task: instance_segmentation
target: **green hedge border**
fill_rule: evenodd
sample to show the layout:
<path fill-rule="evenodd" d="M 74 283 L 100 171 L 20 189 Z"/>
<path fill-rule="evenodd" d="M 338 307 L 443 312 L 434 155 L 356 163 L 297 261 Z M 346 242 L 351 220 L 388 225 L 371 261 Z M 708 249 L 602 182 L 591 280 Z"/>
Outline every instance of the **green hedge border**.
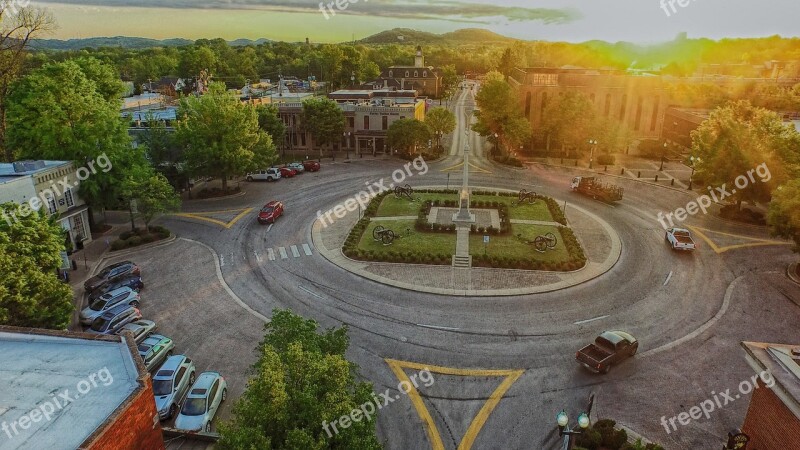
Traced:
<path fill-rule="evenodd" d="M 568 261 L 557 262 L 541 261 L 535 259 L 473 255 L 473 266 L 480 267 L 567 272 L 577 270 L 585 266 L 587 259 L 572 229 L 566 226 L 566 219 L 557 202 L 549 197 L 538 197 L 546 203 L 554 221 L 560 223 L 559 232 L 570 256 Z M 392 191 L 386 191 L 375 196 L 365 210 L 364 216 L 354 226 L 348 235 L 342 248 L 343 254 L 352 259 L 364 261 L 415 264 L 440 265 L 452 265 L 452 255 L 408 251 L 404 252 L 379 252 L 359 249 L 358 245 L 372 218 L 375 218 L 381 202 Z M 427 233 L 455 233 L 455 225 L 432 225 L 427 223 L 427 216 L 432 206 L 457 207 L 457 201 L 453 200 L 437 201 L 423 202 L 415 226 L 416 231 Z M 507 205 L 498 201 L 471 201 L 471 208 L 490 207 L 499 209 L 501 221 L 501 229 L 490 227 L 471 227 L 471 233 L 502 235 L 511 233 L 511 227 Z M 519 194 L 491 191 L 474 191 L 472 195 L 479 195 L 517 197 Z M 419 193 L 458 194 L 456 190 L 423 189 L 414 191 Z"/>

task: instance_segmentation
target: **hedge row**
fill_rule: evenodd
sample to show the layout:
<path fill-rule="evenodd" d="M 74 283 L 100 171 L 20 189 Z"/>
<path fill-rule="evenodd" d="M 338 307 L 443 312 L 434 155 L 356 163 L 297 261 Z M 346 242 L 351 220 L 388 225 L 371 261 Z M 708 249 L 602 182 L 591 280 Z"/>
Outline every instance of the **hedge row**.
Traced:
<path fill-rule="evenodd" d="M 127 231 L 120 234 L 119 239 L 112 242 L 111 247 L 112 251 L 120 250 L 145 244 L 168 238 L 172 234 L 169 230 L 162 226 L 152 226 L 147 229 L 138 229 L 131 231 Z"/>
<path fill-rule="evenodd" d="M 451 265 L 451 255 L 445 254 L 430 254 L 419 252 L 376 251 L 359 249 L 358 245 L 364 233 L 368 229 L 370 222 L 369 217 L 364 217 L 353 227 L 345 241 L 342 250 L 346 257 L 358 260 L 388 262 L 399 263 L 422 264 L 447 265 Z"/>
<path fill-rule="evenodd" d="M 453 233 L 457 230 L 455 224 L 432 224 L 428 222 L 428 216 L 432 207 L 457 207 L 459 203 L 454 200 L 428 200 L 421 206 L 415 225 L 415 229 L 420 232 L 440 232 Z M 484 235 L 482 234 L 498 235 L 510 233 L 511 229 L 510 218 L 507 205 L 498 201 L 470 201 L 470 208 L 480 209 L 481 208 L 493 208 L 498 210 L 500 221 L 500 229 L 493 227 L 479 227 L 474 224 L 470 226 L 470 233 Z"/>

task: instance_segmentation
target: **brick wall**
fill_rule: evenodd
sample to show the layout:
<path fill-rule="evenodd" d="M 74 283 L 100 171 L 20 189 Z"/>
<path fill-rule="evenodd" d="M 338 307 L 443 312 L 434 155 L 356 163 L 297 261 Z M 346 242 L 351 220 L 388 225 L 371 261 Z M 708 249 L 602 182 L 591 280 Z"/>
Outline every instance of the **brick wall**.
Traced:
<path fill-rule="evenodd" d="M 126 449 L 161 450 L 165 448 L 160 424 L 153 418 L 157 415 L 150 376 L 146 376 L 142 381 L 145 387 L 132 393 L 133 397 L 123 404 L 114 416 L 109 419 L 110 424 L 105 429 L 101 431 L 99 436 L 95 435 L 88 440 L 89 444 L 83 448 L 96 450 L 115 449 L 121 450 Z"/>
<path fill-rule="evenodd" d="M 781 450 L 800 449 L 800 421 L 783 403 L 772 390 L 766 387 L 761 380 L 758 380 L 758 389 L 754 390 L 742 429 L 751 439 L 747 450 Z"/>

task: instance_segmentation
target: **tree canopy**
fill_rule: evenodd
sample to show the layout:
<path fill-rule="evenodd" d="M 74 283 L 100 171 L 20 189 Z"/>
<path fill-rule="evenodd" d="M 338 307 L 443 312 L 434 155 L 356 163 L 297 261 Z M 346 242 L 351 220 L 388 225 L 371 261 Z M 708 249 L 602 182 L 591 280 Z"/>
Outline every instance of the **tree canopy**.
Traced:
<path fill-rule="evenodd" d="M 430 129 L 425 123 L 413 118 L 395 120 L 389 127 L 387 133 L 387 139 L 391 147 L 395 149 L 402 149 L 407 155 L 412 155 L 416 152 L 421 152 L 422 148 L 426 145 L 431 138 L 431 133 Z"/>
<path fill-rule="evenodd" d="M 322 154 L 322 146 L 340 142 L 345 128 L 345 119 L 344 114 L 335 101 L 325 98 L 314 98 L 303 102 L 302 111 L 302 126 L 310 133 L 312 140 L 311 149 L 315 145 L 320 146 L 320 158 Z"/>
<path fill-rule="evenodd" d="M 287 310 L 275 310 L 270 323 L 265 326 L 266 336 L 258 347 L 259 357 L 253 368 L 255 373 L 248 383 L 247 389 L 234 406 L 233 419 L 220 427 L 221 438 L 217 445 L 221 450 L 260 449 L 289 449 L 318 450 L 329 449 L 376 450 L 382 448 L 375 433 L 375 417 L 365 418 L 346 427 L 338 427 L 338 433 L 326 432 L 323 424 L 332 422 L 371 401 L 373 393 L 371 384 L 356 381 L 354 374 L 358 368 L 344 358 L 349 344 L 346 327 L 319 332 L 317 323 L 294 314 Z"/>
<path fill-rule="evenodd" d="M 531 129 L 529 121 L 525 118 L 518 98 L 518 93 L 504 80 L 504 76 L 498 72 L 490 72 L 481 88 L 476 95 L 476 102 L 479 108 L 475 113 L 477 120 L 472 129 L 483 136 L 493 136 L 497 134 L 497 142 L 507 149 L 514 149 L 528 142 L 531 136 Z"/>

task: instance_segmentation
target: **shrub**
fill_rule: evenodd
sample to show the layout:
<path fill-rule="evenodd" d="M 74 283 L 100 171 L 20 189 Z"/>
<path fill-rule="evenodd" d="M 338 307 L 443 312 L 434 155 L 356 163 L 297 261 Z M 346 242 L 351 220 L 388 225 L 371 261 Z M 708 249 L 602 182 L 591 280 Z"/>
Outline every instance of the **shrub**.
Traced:
<path fill-rule="evenodd" d="M 135 231 L 130 231 L 130 230 L 124 232 L 119 235 L 119 239 L 124 241 L 128 239 L 134 235 L 135 233 Z"/>
<path fill-rule="evenodd" d="M 127 248 L 128 244 L 126 240 L 124 240 L 118 239 L 120 240 L 115 240 L 111 245 L 111 250 L 114 251 L 120 250 L 126 248 Z"/>
<path fill-rule="evenodd" d="M 142 244 L 142 238 L 139 236 L 133 236 L 126 240 L 126 241 L 130 247 L 134 247 Z"/>
<path fill-rule="evenodd" d="M 597 163 L 600 165 L 614 165 L 615 161 L 615 158 L 613 154 L 608 153 L 604 153 L 604 154 L 599 155 L 597 159 Z"/>
<path fill-rule="evenodd" d="M 142 242 L 145 243 L 150 243 L 155 241 L 158 239 L 158 235 L 154 234 L 147 234 L 143 236 L 142 237 Z"/>

